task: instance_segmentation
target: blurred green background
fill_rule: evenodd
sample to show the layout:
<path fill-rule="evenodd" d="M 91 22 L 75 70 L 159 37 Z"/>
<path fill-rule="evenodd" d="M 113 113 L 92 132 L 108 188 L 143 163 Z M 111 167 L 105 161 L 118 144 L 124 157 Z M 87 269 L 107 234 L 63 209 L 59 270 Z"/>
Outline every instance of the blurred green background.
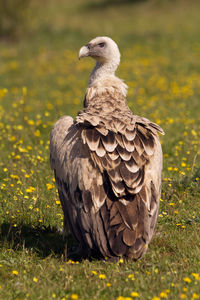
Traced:
<path fill-rule="evenodd" d="M 135 298 L 151 300 L 170 299 L 200 299 L 199 287 L 200 275 L 200 205 L 199 201 L 200 193 L 200 50 L 200 1 L 171 0 L 95 0 L 42 0 L 0 0 L 0 181 L 0 299 L 105 299 L 130 300 Z M 98 35 L 108 35 L 117 42 L 122 56 L 117 73 L 129 86 L 127 101 L 134 114 L 146 117 L 159 124 L 166 133 L 161 139 L 164 157 L 161 204 L 156 233 L 144 258 L 138 262 L 118 263 L 107 263 L 100 261 L 64 262 L 63 257 L 64 242 L 61 235 L 63 219 L 62 211 L 49 161 L 49 135 L 52 127 L 58 118 L 66 114 L 75 116 L 81 108 L 88 82 L 89 74 L 94 64 L 91 59 L 77 60 L 80 47 Z M 73 246 L 72 237 L 68 236 L 69 248 Z"/>

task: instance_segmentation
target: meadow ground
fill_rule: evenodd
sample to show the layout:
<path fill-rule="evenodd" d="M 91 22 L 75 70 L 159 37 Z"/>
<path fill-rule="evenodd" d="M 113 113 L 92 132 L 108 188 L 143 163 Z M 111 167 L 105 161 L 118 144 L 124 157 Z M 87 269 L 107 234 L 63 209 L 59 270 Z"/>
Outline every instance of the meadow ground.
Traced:
<path fill-rule="evenodd" d="M 0 46 L 0 241 L 0 299 L 114 299 L 121 300 L 142 299 L 146 300 L 173 299 L 200 299 L 200 115 L 200 50 L 199 1 L 77 1 L 51 1 L 35 3 L 30 20 L 30 33 L 17 41 L 2 40 Z M 49 133 L 56 120 L 63 115 L 68 114 L 75 116 L 81 108 L 90 70 L 94 63 L 88 59 L 79 62 L 77 58 L 78 51 L 81 46 L 97 35 L 109 35 L 119 44 L 123 60 L 116 74 L 129 84 L 128 101 L 129 105 L 135 114 L 144 116 L 159 124 L 165 131 L 165 136 L 161 137 L 164 156 L 163 182 L 161 204 L 156 234 L 145 257 L 137 262 L 123 262 L 115 263 L 85 260 L 81 262 L 64 261 L 62 255 L 64 244 L 61 233 L 63 219 L 62 212 L 49 162 Z"/>

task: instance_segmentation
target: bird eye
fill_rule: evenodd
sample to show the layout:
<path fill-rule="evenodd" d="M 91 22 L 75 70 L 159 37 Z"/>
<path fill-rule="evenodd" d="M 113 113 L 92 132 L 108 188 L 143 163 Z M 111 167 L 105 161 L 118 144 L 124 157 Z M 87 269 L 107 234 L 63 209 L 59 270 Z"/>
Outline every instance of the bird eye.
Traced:
<path fill-rule="evenodd" d="M 101 42 L 103 43 L 99 43 L 98 45 L 101 49 L 102 48 L 105 46 L 105 43 Z"/>
<path fill-rule="evenodd" d="M 88 44 L 86 45 L 85 45 L 88 49 L 89 51 L 91 47 L 91 46 L 92 45 Z"/>

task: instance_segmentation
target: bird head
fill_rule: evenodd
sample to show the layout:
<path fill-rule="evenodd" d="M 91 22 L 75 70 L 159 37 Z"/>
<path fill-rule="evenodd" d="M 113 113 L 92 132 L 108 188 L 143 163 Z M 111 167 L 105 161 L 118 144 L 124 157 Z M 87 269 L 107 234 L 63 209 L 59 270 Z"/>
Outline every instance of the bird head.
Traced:
<path fill-rule="evenodd" d="M 120 60 L 120 53 L 117 45 L 111 38 L 107 37 L 96 37 L 87 44 L 80 49 L 79 54 L 79 59 L 85 57 L 91 57 L 101 64 L 110 63 L 108 62 L 115 63 L 118 67 Z"/>

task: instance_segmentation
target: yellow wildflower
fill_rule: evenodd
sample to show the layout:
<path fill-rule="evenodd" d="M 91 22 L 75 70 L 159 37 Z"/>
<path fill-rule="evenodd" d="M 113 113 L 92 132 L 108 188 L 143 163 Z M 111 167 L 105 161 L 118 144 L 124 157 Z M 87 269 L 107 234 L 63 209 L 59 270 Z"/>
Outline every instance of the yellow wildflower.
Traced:
<path fill-rule="evenodd" d="M 112 286 L 110 285 L 112 284 L 108 282 L 106 285 L 108 287 Z"/>
<path fill-rule="evenodd" d="M 200 279 L 200 277 L 198 273 L 192 273 L 192 275 L 195 279 L 199 281 Z"/>
<path fill-rule="evenodd" d="M 27 95 L 27 88 L 26 87 L 22 87 L 22 91 L 24 97 L 25 96 Z"/>
<path fill-rule="evenodd" d="M 54 188 L 54 185 L 52 184 L 47 183 L 46 186 L 48 191 L 49 190 L 50 190 Z"/>
<path fill-rule="evenodd" d="M 188 277 L 185 277 L 184 280 L 186 283 L 190 283 L 191 281 L 192 280 Z"/>
<path fill-rule="evenodd" d="M 92 270 L 92 274 L 95 275 L 97 275 L 97 272 L 94 270 Z"/>
<path fill-rule="evenodd" d="M 128 277 L 129 279 L 134 280 L 135 280 L 134 274 L 129 274 Z"/>
<path fill-rule="evenodd" d="M 166 292 L 161 292 L 160 295 L 161 298 L 167 298 L 168 296 Z"/>
<path fill-rule="evenodd" d="M 39 130 L 37 130 L 34 132 L 34 136 L 39 137 L 40 137 L 41 134 Z"/>
<path fill-rule="evenodd" d="M 30 125 L 34 125 L 36 123 L 32 120 L 29 120 L 26 122 Z"/>
<path fill-rule="evenodd" d="M 135 298 L 138 297 L 139 297 L 139 293 L 134 291 L 135 292 L 131 292 L 131 297 Z"/>
<path fill-rule="evenodd" d="M 12 274 L 17 275 L 20 273 L 16 270 L 14 270 L 13 269 Z"/>
<path fill-rule="evenodd" d="M 28 193 L 31 193 L 35 191 L 35 188 L 31 186 L 28 186 L 30 187 L 26 189 L 27 194 Z"/>
<path fill-rule="evenodd" d="M 75 300 L 78 299 L 78 295 L 76 294 L 72 294 L 71 297 L 71 299 Z"/>
<path fill-rule="evenodd" d="M 191 298 L 192 300 L 195 299 L 199 299 L 200 297 L 198 294 L 194 293 L 193 293 Z"/>

